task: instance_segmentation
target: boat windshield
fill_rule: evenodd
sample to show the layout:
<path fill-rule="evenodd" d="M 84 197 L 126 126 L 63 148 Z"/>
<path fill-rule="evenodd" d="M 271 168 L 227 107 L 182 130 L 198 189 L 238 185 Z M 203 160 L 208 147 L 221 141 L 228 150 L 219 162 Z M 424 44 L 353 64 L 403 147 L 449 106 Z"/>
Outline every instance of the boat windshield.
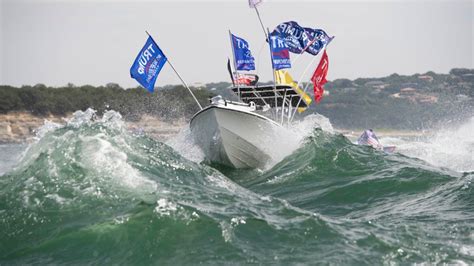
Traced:
<path fill-rule="evenodd" d="M 291 106 L 294 107 L 306 108 L 307 104 L 302 100 L 300 95 L 293 87 L 285 85 L 276 85 L 276 90 L 274 85 L 266 85 L 262 86 L 247 86 L 233 87 L 232 90 L 243 102 L 247 103 L 254 102 L 258 106 L 264 106 L 267 104 L 271 107 L 282 107 L 285 100 L 285 105 L 291 102 Z"/>

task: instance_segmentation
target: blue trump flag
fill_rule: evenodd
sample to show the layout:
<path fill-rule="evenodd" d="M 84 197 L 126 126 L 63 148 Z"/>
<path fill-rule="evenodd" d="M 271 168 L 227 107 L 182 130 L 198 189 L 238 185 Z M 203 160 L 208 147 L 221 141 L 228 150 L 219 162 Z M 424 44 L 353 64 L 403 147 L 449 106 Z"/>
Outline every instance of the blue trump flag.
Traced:
<path fill-rule="evenodd" d="M 130 69 L 130 73 L 131 77 L 135 79 L 144 87 L 149 91 L 152 92 L 154 91 L 154 86 L 159 73 L 164 65 L 167 61 L 166 57 L 159 47 L 155 42 L 151 36 L 149 36 L 146 43 L 139 53 Z"/>
<path fill-rule="evenodd" d="M 232 34 L 231 33 L 232 41 L 232 45 L 236 63 L 236 70 L 244 70 L 248 71 L 251 70 L 255 70 L 255 66 L 254 57 L 253 57 L 249 48 L 248 42 L 243 39 Z"/>
<path fill-rule="evenodd" d="M 320 29 L 318 29 L 304 28 L 309 35 L 311 36 L 311 41 L 306 45 L 309 45 L 305 51 L 313 55 L 317 55 L 321 50 L 331 42 L 334 37 L 330 37 L 324 30 Z"/>
<path fill-rule="evenodd" d="M 300 53 L 307 52 L 313 55 L 317 55 L 325 46 L 329 44 L 334 37 L 329 37 L 325 31 L 320 29 L 305 28 L 300 26 L 297 22 L 291 21 L 279 24 L 271 34 L 273 36 L 277 36 L 285 40 L 290 52 L 296 53 Z"/>
<path fill-rule="evenodd" d="M 271 40 L 270 44 L 272 52 L 272 61 L 273 69 L 278 70 L 287 68 L 291 68 L 291 64 L 289 52 L 288 47 L 285 42 L 284 40 L 277 36 L 270 36 L 270 40 Z"/>

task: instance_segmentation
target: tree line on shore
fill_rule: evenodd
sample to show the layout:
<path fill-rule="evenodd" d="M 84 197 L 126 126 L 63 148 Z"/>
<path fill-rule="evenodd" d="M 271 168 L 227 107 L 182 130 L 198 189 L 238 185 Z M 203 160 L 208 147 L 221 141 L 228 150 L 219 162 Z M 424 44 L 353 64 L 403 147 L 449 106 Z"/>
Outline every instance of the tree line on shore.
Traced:
<path fill-rule="evenodd" d="M 457 120 L 461 121 L 474 115 L 474 69 L 452 69 L 449 74 L 438 74 L 431 72 L 406 76 L 395 74 L 381 78 L 360 78 L 355 80 L 341 79 L 328 83 L 326 87 L 330 94 L 318 105 L 312 105 L 312 109 L 330 118 L 333 124 L 348 128 L 358 128 L 381 127 L 386 128 L 419 130 L 431 128 L 447 122 Z"/>
<path fill-rule="evenodd" d="M 162 90 L 158 89 L 155 93 L 151 93 L 140 87 L 125 89 L 114 83 L 110 83 L 105 86 L 94 87 L 89 85 L 81 86 L 76 86 L 69 84 L 64 87 L 48 87 L 42 84 L 38 84 L 34 86 L 23 86 L 19 88 L 8 86 L 0 86 L 0 113 L 5 113 L 15 111 L 24 111 L 29 112 L 35 115 L 64 115 L 79 110 L 84 110 L 88 108 L 93 108 L 100 114 L 107 110 L 114 110 L 120 112 L 127 120 L 135 120 L 140 118 L 144 114 L 159 116 L 165 119 L 173 119 L 181 117 L 190 118 L 199 108 L 196 103 L 184 86 L 173 86 L 172 89 L 167 88 Z M 207 90 L 202 90 L 192 89 L 201 105 L 206 105 L 208 99 L 212 94 Z"/>
<path fill-rule="evenodd" d="M 422 129 L 433 125 L 444 119 L 460 118 L 472 115 L 474 108 L 474 69 L 452 69 L 449 74 L 438 74 L 431 72 L 406 76 L 395 74 L 381 78 L 338 79 L 327 83 L 324 88 L 329 92 L 319 104 L 312 104 L 303 115 L 318 113 L 326 115 L 336 127 L 353 128 L 380 127 L 398 129 Z M 182 86 L 168 86 L 157 88 L 153 94 L 140 87 L 125 89 L 114 83 L 110 83 L 105 86 L 94 87 L 89 85 L 81 86 L 68 85 L 63 87 L 48 87 L 42 84 L 18 87 L 0 86 L 0 114 L 15 111 L 25 111 L 37 115 L 62 115 L 91 107 L 101 113 L 108 109 L 120 112 L 127 120 L 137 120 L 144 114 L 158 116 L 162 119 L 169 120 L 184 117 L 188 119 L 199 109 L 187 89 Z M 220 94 L 227 98 L 232 95 L 229 82 L 208 83 L 203 88 L 191 88 L 202 106 L 208 105 L 210 97 Z"/>

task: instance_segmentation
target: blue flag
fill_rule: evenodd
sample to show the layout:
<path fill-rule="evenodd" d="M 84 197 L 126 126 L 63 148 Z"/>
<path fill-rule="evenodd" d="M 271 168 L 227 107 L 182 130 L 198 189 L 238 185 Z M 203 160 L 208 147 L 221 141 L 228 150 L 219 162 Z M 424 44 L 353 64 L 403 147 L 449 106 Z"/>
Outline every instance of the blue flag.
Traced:
<path fill-rule="evenodd" d="M 255 66 L 254 57 L 253 57 L 249 48 L 248 42 L 243 39 L 232 34 L 231 33 L 232 39 L 232 45 L 236 63 L 236 70 L 255 70 Z"/>
<path fill-rule="evenodd" d="M 154 86 L 157 78 L 163 66 L 166 62 L 167 58 L 152 38 L 150 35 L 145 45 L 141 50 L 134 62 L 130 70 L 130 74 L 132 78 L 136 79 L 139 83 L 149 91 L 152 92 L 154 91 Z"/>
<path fill-rule="evenodd" d="M 305 51 L 313 55 L 317 55 L 321 50 L 331 42 L 334 37 L 329 37 L 327 33 L 323 30 L 322 29 L 318 29 L 304 28 L 306 31 L 311 37 L 311 42 L 307 45 L 309 45 Z"/>
<path fill-rule="evenodd" d="M 301 27 L 298 23 L 293 21 L 290 21 L 279 24 L 271 34 L 273 36 L 277 36 L 285 40 L 290 52 L 297 53 L 307 52 L 313 55 L 317 55 L 325 46 L 329 44 L 334 37 L 329 37 L 324 30 L 318 29 L 307 28 Z"/>
<path fill-rule="evenodd" d="M 272 53 L 272 61 L 273 69 L 278 70 L 286 68 L 291 68 L 291 64 L 289 52 L 288 47 L 285 41 L 279 37 L 277 36 L 270 36 L 271 44 L 270 42 Z"/>

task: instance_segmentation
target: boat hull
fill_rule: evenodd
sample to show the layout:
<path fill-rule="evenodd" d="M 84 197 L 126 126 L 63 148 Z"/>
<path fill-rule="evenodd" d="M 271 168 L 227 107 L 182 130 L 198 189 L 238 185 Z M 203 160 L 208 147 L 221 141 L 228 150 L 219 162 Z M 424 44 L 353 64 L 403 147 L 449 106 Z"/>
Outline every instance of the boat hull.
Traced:
<path fill-rule="evenodd" d="M 274 153 L 275 146 L 275 140 L 285 133 L 286 129 L 273 121 L 260 115 L 249 112 L 243 111 L 217 106 L 209 106 L 198 113 L 194 116 L 190 123 L 191 132 L 197 145 L 203 150 L 207 161 L 224 165 L 236 168 L 261 168 L 271 161 Z"/>

